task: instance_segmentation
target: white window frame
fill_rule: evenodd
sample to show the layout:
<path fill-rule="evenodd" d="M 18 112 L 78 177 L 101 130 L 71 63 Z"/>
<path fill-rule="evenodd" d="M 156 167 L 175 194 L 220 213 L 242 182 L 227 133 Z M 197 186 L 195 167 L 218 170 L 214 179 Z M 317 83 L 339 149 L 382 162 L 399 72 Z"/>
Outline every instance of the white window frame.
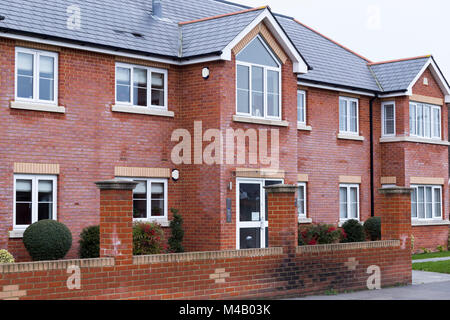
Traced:
<path fill-rule="evenodd" d="M 272 50 L 268 47 L 264 40 L 258 35 L 249 42 L 241 51 L 245 50 L 248 45 L 257 38 L 259 39 L 268 52 L 279 66 L 278 68 L 257 64 L 240 61 L 236 58 L 236 69 L 235 84 L 236 88 L 235 92 L 236 106 L 236 115 L 258 119 L 281 120 L 282 118 L 282 69 L 277 57 L 273 54 Z M 264 115 L 263 117 L 259 117 L 252 115 L 252 67 L 259 67 L 263 69 L 263 79 L 264 97 L 263 101 Z M 249 113 L 238 112 L 238 81 L 237 70 L 239 65 L 249 68 Z M 269 116 L 267 111 L 268 109 L 268 100 L 267 75 L 267 71 L 274 71 L 278 72 L 279 78 L 279 109 L 279 117 Z"/>
<path fill-rule="evenodd" d="M 20 47 L 16 47 L 15 50 L 15 101 L 22 101 L 24 102 L 40 104 L 57 105 L 58 99 L 58 53 L 54 52 L 32 49 Z M 32 54 L 33 56 L 33 98 L 24 98 L 18 97 L 18 57 L 19 53 Z M 46 56 L 54 58 L 54 86 L 53 90 L 54 94 L 53 100 L 39 100 L 39 87 L 40 83 L 39 78 L 40 56 Z"/>
<path fill-rule="evenodd" d="M 414 106 L 415 110 L 416 110 L 415 115 L 416 115 L 415 120 L 415 134 L 411 133 L 411 127 L 410 129 L 410 136 L 419 138 L 424 139 L 437 140 L 442 141 L 442 107 L 438 105 L 434 105 L 425 103 L 411 101 L 409 105 L 409 125 L 411 126 L 411 106 Z M 430 107 L 430 127 L 431 125 L 430 132 L 430 137 L 425 136 L 425 129 L 424 114 L 422 110 L 422 129 L 423 135 L 418 135 L 419 124 L 417 111 L 418 105 L 421 105 Z M 440 121 L 439 126 L 439 137 L 434 136 L 434 130 L 435 124 L 433 114 L 434 109 L 439 111 L 439 117 Z"/>
<path fill-rule="evenodd" d="M 168 179 L 149 178 L 133 177 L 118 177 L 118 179 L 135 181 L 137 182 L 141 181 L 145 181 L 147 189 L 147 218 L 133 218 L 133 221 L 138 222 L 153 222 L 162 223 L 168 221 Z M 151 216 L 151 183 L 164 183 L 164 215 L 159 217 L 155 216 Z"/>
<path fill-rule="evenodd" d="M 360 185 L 356 184 L 340 184 L 339 187 L 339 221 L 341 222 L 345 222 L 349 220 L 356 220 L 360 221 Z M 350 191 L 353 187 L 357 189 L 357 218 L 349 218 L 350 208 L 351 204 L 350 203 Z M 342 188 L 346 188 L 347 190 L 347 205 L 346 218 L 342 218 L 340 214 L 340 206 L 341 202 L 340 195 L 340 189 Z"/>
<path fill-rule="evenodd" d="M 411 185 L 410 188 L 415 189 L 416 195 L 416 209 L 417 217 L 412 217 L 412 210 L 411 213 L 411 219 L 413 220 L 424 221 L 431 221 L 442 220 L 444 219 L 443 212 L 443 203 L 444 205 L 443 197 L 442 186 L 438 185 Z M 426 197 L 426 188 L 431 186 L 432 190 L 432 218 L 427 218 L 426 215 L 426 205 L 427 201 Z M 419 210 L 418 203 L 419 205 L 418 196 L 418 188 L 423 186 L 424 190 L 424 218 L 420 218 L 419 215 Z M 436 216 L 435 203 L 435 190 L 439 190 L 440 192 L 440 197 L 441 201 L 440 208 L 441 210 L 440 215 L 442 216 Z M 411 206 L 412 204 L 412 197 L 411 199 Z"/>
<path fill-rule="evenodd" d="M 23 231 L 30 225 L 16 225 L 16 180 L 32 180 L 32 217 L 31 222 L 32 224 L 38 221 L 38 182 L 41 180 L 51 180 L 53 183 L 53 197 L 52 220 L 57 220 L 57 176 L 53 175 L 43 175 L 21 174 L 14 174 L 13 200 L 13 230 L 18 230 Z"/>
<path fill-rule="evenodd" d="M 339 131 L 341 134 L 350 135 L 354 135 L 358 136 L 360 131 L 359 124 L 359 100 L 355 98 L 340 96 L 339 99 L 338 113 L 339 121 Z M 348 130 L 346 131 L 342 131 L 340 127 L 341 127 L 340 116 L 340 104 L 341 100 L 346 100 L 347 104 L 346 122 Z M 349 131 L 349 128 L 351 128 L 351 123 L 350 110 L 351 102 L 356 102 L 356 132 L 352 131 Z"/>
<path fill-rule="evenodd" d="M 299 183 L 298 182 L 298 187 L 303 187 L 304 189 L 304 201 L 303 209 L 304 213 L 303 215 L 299 213 L 298 214 L 299 219 L 307 219 L 307 183 L 303 182 Z M 300 198 L 298 198 L 297 201 L 297 209 L 301 208 L 300 207 Z"/>
<path fill-rule="evenodd" d="M 116 62 L 115 67 L 115 81 L 114 85 L 115 95 L 115 104 L 119 106 L 126 106 L 141 109 L 168 110 L 168 70 L 166 69 L 156 68 L 139 65 Z M 134 105 L 134 91 L 133 86 L 134 72 L 134 68 L 145 69 L 147 72 L 147 106 Z M 123 68 L 130 69 L 130 102 L 117 101 L 117 68 Z M 164 106 L 152 105 L 151 102 L 151 98 L 152 90 L 151 86 L 152 76 L 151 77 L 152 72 L 157 73 L 164 74 Z"/>
<path fill-rule="evenodd" d="M 303 115 L 304 121 L 300 121 L 300 119 L 298 119 L 298 124 L 301 125 L 306 125 L 307 123 L 307 108 L 306 101 L 307 103 L 306 96 L 306 91 L 302 90 L 297 90 L 297 114 L 298 116 L 299 102 L 298 98 L 300 94 L 302 101 L 303 99 L 303 107 L 304 105 L 303 111 Z"/>
<path fill-rule="evenodd" d="M 382 136 L 387 137 L 397 136 L 396 135 L 396 108 L 395 101 L 385 101 L 387 102 L 382 102 L 381 106 L 382 112 Z M 394 133 L 386 133 L 385 113 L 385 107 L 391 105 L 393 106 L 394 118 L 394 123 L 393 130 L 394 128 Z"/>

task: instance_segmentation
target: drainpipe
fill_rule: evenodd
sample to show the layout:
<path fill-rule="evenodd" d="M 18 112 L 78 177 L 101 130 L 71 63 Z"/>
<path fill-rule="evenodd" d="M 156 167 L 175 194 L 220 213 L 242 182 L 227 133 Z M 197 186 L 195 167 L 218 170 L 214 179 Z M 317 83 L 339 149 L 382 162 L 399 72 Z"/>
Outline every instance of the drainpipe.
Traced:
<path fill-rule="evenodd" d="M 376 94 L 375 97 L 371 98 L 369 107 L 370 109 L 370 163 L 370 185 L 371 193 L 370 191 L 371 197 L 371 217 L 375 217 L 374 202 L 374 198 L 375 194 L 374 185 L 375 185 L 374 180 L 374 143 L 373 122 L 373 105 L 374 101 L 378 98 L 378 94 Z"/>

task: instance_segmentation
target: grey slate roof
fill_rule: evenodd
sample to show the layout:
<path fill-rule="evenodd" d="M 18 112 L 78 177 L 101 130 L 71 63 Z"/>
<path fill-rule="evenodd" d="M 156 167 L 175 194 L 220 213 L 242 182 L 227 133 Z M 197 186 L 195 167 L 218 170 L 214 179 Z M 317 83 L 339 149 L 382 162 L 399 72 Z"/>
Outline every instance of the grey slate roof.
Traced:
<path fill-rule="evenodd" d="M 150 55 L 159 55 L 175 59 L 179 59 L 180 49 L 180 31 L 182 35 L 182 59 L 220 51 L 262 11 L 259 10 L 180 26 L 178 23 L 241 11 L 249 7 L 218 0 L 162 0 L 163 19 L 156 19 L 151 16 L 152 0 L 1 0 L 0 5 L 0 14 L 7 18 L 0 22 L 0 31 L 31 33 L 72 41 L 81 41 L 89 44 Z M 305 60 L 314 69 L 300 76 L 300 80 L 317 82 L 340 86 L 345 86 L 370 91 L 381 91 L 374 76 L 375 74 L 385 91 L 403 87 L 419 67 L 419 61 L 389 65 L 372 66 L 372 73 L 364 59 L 288 17 L 274 14 L 276 18 Z M 69 5 L 78 5 L 81 9 L 81 30 L 69 30 L 66 26 L 68 15 L 66 11 Z"/>
<path fill-rule="evenodd" d="M 421 57 L 423 58 L 399 61 L 387 63 L 377 64 L 369 66 L 372 70 L 374 74 L 379 82 L 384 92 L 388 92 L 406 90 L 428 61 L 429 61 L 430 57 Z"/>

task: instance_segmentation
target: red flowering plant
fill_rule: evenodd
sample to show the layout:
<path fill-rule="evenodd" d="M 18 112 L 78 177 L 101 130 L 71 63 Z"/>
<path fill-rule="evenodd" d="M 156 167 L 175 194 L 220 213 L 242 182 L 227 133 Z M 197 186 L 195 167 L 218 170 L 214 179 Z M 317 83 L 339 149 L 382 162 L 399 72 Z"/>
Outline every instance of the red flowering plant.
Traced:
<path fill-rule="evenodd" d="M 335 227 L 331 225 L 321 224 L 312 224 L 314 225 L 303 226 L 299 225 L 299 233 L 298 242 L 299 246 L 313 245 L 324 244 L 330 244 L 337 243 L 344 239 L 345 235 L 342 230 Z"/>
<path fill-rule="evenodd" d="M 133 255 L 147 255 L 165 253 L 164 237 L 164 233 L 160 225 L 156 223 L 150 223 L 138 222 L 133 225 Z"/>

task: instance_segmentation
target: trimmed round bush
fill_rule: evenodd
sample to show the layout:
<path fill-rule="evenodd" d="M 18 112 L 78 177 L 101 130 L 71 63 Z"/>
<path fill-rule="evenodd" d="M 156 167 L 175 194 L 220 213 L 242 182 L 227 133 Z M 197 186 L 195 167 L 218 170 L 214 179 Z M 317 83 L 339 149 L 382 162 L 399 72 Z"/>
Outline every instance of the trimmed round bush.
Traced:
<path fill-rule="evenodd" d="M 0 250 L 0 264 L 4 264 L 13 263 L 15 262 L 14 257 L 6 250 L 2 250 L 4 249 Z"/>
<path fill-rule="evenodd" d="M 23 242 L 33 261 L 56 260 L 64 258 L 71 247 L 72 243 L 72 236 L 70 230 L 62 223 L 52 220 L 41 220 L 29 226 L 25 231 L 23 237 Z"/>
<path fill-rule="evenodd" d="M 381 218 L 379 217 L 372 217 L 367 220 L 366 220 L 364 224 L 364 228 L 368 236 L 370 237 L 371 241 L 377 241 L 381 240 Z"/>
<path fill-rule="evenodd" d="M 91 226 L 83 229 L 80 235 L 79 245 L 79 255 L 81 259 L 85 259 L 98 258 L 100 255 L 100 226 Z"/>
<path fill-rule="evenodd" d="M 363 242 L 366 240 L 364 228 L 360 223 L 359 221 L 355 220 L 349 220 L 344 223 L 342 227 L 345 231 L 346 237 L 342 242 L 346 243 L 357 242 Z"/>

